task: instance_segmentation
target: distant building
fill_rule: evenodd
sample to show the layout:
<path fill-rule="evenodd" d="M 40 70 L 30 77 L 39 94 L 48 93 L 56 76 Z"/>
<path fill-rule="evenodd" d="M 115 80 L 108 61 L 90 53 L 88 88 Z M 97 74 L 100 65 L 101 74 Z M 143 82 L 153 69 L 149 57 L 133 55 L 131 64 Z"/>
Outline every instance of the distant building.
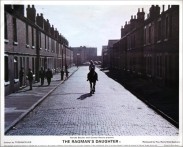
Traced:
<path fill-rule="evenodd" d="M 107 67 L 108 65 L 109 60 L 110 61 L 108 56 L 110 55 L 106 52 L 108 51 L 107 48 L 108 50 L 107 45 L 104 46 L 102 46 L 102 67 Z"/>
<path fill-rule="evenodd" d="M 108 40 L 108 45 L 104 46 L 102 46 L 102 51 L 103 61 L 103 65 L 102 63 L 103 67 L 111 68 L 113 66 L 114 62 L 114 57 L 115 59 L 114 53 L 113 46 L 116 42 L 120 41 L 116 39 L 114 40 Z"/>
<path fill-rule="evenodd" d="M 81 65 L 86 62 L 89 62 L 91 60 L 95 60 L 95 59 L 97 56 L 97 48 L 93 47 L 89 47 L 81 46 L 79 47 L 72 47 L 73 55 L 73 62 L 77 65 Z"/>
<path fill-rule="evenodd" d="M 26 7 L 27 17 L 24 16 L 24 5 L 4 5 L 4 25 L 5 23 L 4 32 L 4 60 L 5 70 L 4 68 L 5 75 L 4 79 L 5 91 L 5 95 L 9 94 L 18 90 L 19 88 L 19 72 L 22 66 L 25 74 L 23 78 L 23 85 L 26 86 L 27 84 L 26 79 L 26 75 L 30 67 L 33 72 L 35 81 L 39 81 L 39 71 L 42 66 L 46 71 L 49 67 L 53 72 L 57 72 L 66 65 L 71 66 L 73 61 L 73 54 L 72 50 L 68 47 L 69 43 L 66 38 L 63 37 L 54 27 L 50 25 L 49 20 L 45 20 L 42 14 L 36 14 L 36 10 L 33 4 L 31 8 L 29 4 L 27 8 Z"/>

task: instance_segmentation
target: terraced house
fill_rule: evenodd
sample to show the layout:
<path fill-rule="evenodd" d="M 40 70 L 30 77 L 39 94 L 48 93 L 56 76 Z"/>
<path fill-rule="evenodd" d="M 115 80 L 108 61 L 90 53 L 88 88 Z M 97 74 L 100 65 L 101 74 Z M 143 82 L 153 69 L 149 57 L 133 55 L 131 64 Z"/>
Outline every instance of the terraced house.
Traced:
<path fill-rule="evenodd" d="M 73 53 L 69 46 L 69 42 L 67 40 L 53 25 L 51 26 L 48 19 L 44 19 L 43 14 L 36 14 L 36 10 L 33 4 L 31 8 L 30 4 L 26 9 L 27 17 L 24 16 L 24 5 L 4 5 L 4 45 L 4 62 L 5 67 L 4 71 L 5 75 L 4 78 L 5 84 L 5 95 L 9 94 L 18 90 L 19 88 L 19 71 L 23 66 L 25 75 L 27 74 L 29 68 L 31 68 L 33 72 L 35 81 L 39 81 L 39 71 L 42 66 L 46 71 L 49 67 L 54 72 L 59 72 L 62 67 L 63 69 L 65 65 L 72 66 L 73 60 Z M 26 79 L 24 75 L 23 85 L 26 85 Z"/>
<path fill-rule="evenodd" d="M 113 45 L 112 52 L 113 53 L 109 52 L 110 59 L 110 68 L 118 70 L 123 71 L 140 76 L 146 77 L 155 81 L 160 84 L 165 86 L 169 86 L 178 87 L 179 81 L 179 5 L 169 5 L 166 11 L 164 6 L 162 6 L 162 11 L 160 14 L 160 8 L 157 4 L 156 6 L 152 5 L 149 10 L 149 14 L 145 20 L 145 14 L 143 9 L 138 9 L 137 16 L 131 16 L 130 21 L 125 24 L 121 29 L 121 37 L 118 42 Z"/>

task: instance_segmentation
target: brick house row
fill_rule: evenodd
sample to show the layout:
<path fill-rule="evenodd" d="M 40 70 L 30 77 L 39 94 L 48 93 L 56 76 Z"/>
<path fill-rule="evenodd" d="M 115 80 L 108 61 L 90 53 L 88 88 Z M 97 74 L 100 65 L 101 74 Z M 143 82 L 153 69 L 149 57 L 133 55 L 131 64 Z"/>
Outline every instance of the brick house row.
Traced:
<path fill-rule="evenodd" d="M 54 72 L 60 71 L 61 68 L 64 68 L 65 65 L 71 66 L 73 62 L 73 53 L 69 46 L 68 40 L 55 29 L 53 25 L 51 26 L 48 19 L 46 20 L 44 19 L 43 14 L 36 14 L 36 10 L 33 4 L 32 6 L 28 5 L 27 9 L 26 7 L 27 17 L 24 16 L 24 5 L 4 5 L 4 40 L 5 38 L 4 45 L 4 71 L 5 77 L 4 75 L 5 87 L 5 95 L 9 94 L 18 90 L 19 88 L 19 72 L 21 67 L 23 67 L 25 75 L 28 73 L 28 67 L 32 69 L 35 79 L 35 81 L 39 81 L 39 71 L 42 66 L 46 71 L 49 67 Z M 23 83 L 26 86 L 26 80 L 24 76 Z"/>
<path fill-rule="evenodd" d="M 145 20 L 145 14 L 143 10 L 138 9 L 137 16 L 132 16 L 129 22 L 124 25 L 121 29 L 121 37 L 118 42 L 114 43 L 112 49 L 108 51 L 106 55 L 110 57 L 110 68 L 123 71 L 141 76 L 144 76 L 152 79 L 161 84 L 168 86 L 173 86 L 178 87 L 179 81 L 179 6 L 177 5 L 168 6 L 168 8 L 165 12 L 163 5 L 162 7 L 162 11 L 160 14 L 160 8 L 157 4 L 155 7 L 153 4 L 149 10 L 148 16 Z"/>

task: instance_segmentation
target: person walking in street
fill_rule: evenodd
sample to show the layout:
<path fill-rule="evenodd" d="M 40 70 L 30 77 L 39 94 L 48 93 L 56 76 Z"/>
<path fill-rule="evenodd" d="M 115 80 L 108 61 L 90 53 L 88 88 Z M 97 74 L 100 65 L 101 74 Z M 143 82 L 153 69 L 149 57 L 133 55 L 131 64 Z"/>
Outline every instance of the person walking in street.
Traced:
<path fill-rule="evenodd" d="M 87 81 L 91 82 L 90 83 L 90 94 L 94 94 L 95 90 L 96 81 L 98 81 L 98 75 L 95 71 L 95 66 L 92 60 L 90 62 L 89 69 L 89 73 L 87 75 Z"/>
<path fill-rule="evenodd" d="M 95 90 L 96 81 L 98 81 L 98 75 L 95 71 L 94 68 L 91 68 L 90 72 L 87 74 L 87 81 L 89 81 L 90 85 L 90 94 L 94 94 Z"/>
<path fill-rule="evenodd" d="M 68 78 L 68 72 L 69 74 L 68 69 L 67 63 L 65 67 L 66 79 Z"/>
<path fill-rule="evenodd" d="M 46 73 L 46 76 L 48 84 L 49 86 L 51 82 L 51 78 L 53 77 L 52 71 L 50 69 L 49 67 Z"/>
<path fill-rule="evenodd" d="M 45 74 L 45 70 L 44 72 L 43 67 L 41 67 L 41 70 L 39 72 L 39 76 L 41 80 L 41 86 L 43 86 L 44 82 Z"/>
<path fill-rule="evenodd" d="M 29 82 L 30 88 L 30 90 L 32 90 L 32 86 L 33 78 L 33 73 L 31 69 L 30 67 L 27 75 L 27 78 Z"/>
<path fill-rule="evenodd" d="M 95 66 L 92 60 L 91 59 L 89 67 L 89 71 L 91 71 L 91 69 L 94 69 L 95 71 Z"/>
<path fill-rule="evenodd" d="M 20 84 L 20 88 L 22 88 L 23 84 L 24 71 L 24 68 L 22 66 L 19 72 L 19 78 Z"/>

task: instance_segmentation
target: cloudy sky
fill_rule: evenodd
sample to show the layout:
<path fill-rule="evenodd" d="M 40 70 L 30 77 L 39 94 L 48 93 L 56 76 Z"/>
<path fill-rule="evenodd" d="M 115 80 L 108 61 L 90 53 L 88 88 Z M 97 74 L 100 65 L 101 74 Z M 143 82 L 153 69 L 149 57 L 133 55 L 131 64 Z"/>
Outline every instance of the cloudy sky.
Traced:
<path fill-rule="evenodd" d="M 69 46 L 74 47 L 82 46 L 93 47 L 97 47 L 99 56 L 101 53 L 102 45 L 107 45 L 109 39 L 120 39 L 120 32 L 121 26 L 125 25 L 125 21 L 129 21 L 132 15 L 136 15 L 139 7 L 141 12 L 144 7 L 145 15 L 146 17 L 148 12 L 149 14 L 149 9 L 151 4 L 149 5 L 139 5 L 138 3 L 133 5 L 123 4 L 112 4 L 112 5 L 102 2 L 104 3 L 88 5 L 87 3 L 80 5 L 73 4 L 69 4 L 63 5 L 64 4 L 52 5 L 45 5 L 41 4 L 35 5 L 36 9 L 36 13 L 43 13 L 44 18 L 49 20 L 50 24 L 54 26 L 69 42 Z M 162 5 L 159 6 L 162 7 Z"/>

